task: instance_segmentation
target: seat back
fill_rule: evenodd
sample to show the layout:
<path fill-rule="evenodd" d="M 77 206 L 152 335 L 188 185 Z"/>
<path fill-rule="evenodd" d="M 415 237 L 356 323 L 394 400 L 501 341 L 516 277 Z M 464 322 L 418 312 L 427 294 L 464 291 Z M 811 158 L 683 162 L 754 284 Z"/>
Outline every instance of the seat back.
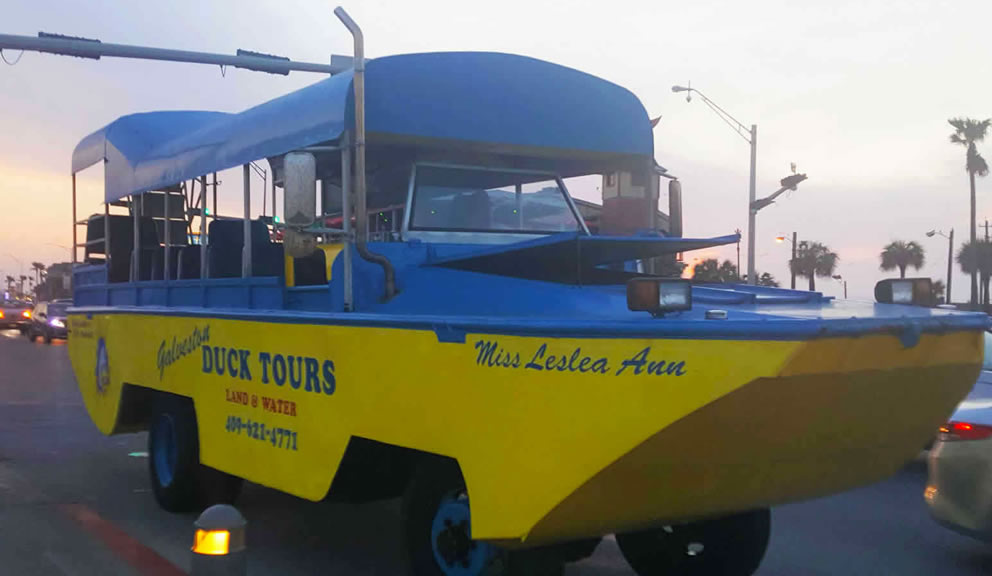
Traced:
<path fill-rule="evenodd" d="M 216 220 L 209 225 L 208 257 L 209 275 L 213 278 L 241 277 L 243 240 L 244 236 L 243 220 Z M 271 242 L 268 228 L 265 223 L 258 220 L 251 220 L 250 227 L 252 250 L 252 276 L 284 276 L 283 248 L 281 244 L 275 244 Z"/>
<path fill-rule="evenodd" d="M 177 278 L 182 279 L 200 279 L 201 257 L 201 246 L 197 245 L 190 245 L 182 248 L 177 259 Z"/>

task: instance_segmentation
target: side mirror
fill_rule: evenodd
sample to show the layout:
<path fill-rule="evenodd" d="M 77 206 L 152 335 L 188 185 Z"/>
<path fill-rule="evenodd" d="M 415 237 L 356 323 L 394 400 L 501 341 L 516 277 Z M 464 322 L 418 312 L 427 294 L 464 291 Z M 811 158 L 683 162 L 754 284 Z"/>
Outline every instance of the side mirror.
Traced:
<path fill-rule="evenodd" d="M 669 181 L 669 237 L 683 237 L 682 214 L 682 193 L 680 181 L 673 179 Z"/>
<path fill-rule="evenodd" d="M 283 179 L 284 185 L 284 213 L 286 226 L 299 229 L 312 226 L 316 219 L 316 160 L 312 154 L 294 152 L 286 155 L 284 159 Z"/>
<path fill-rule="evenodd" d="M 313 252 L 316 247 L 315 237 L 301 230 L 314 224 L 316 217 L 316 161 L 314 155 L 307 153 L 288 153 L 284 159 L 283 175 L 284 189 L 284 210 L 286 229 L 283 236 L 284 249 L 289 256 L 297 258 L 306 256 Z"/>

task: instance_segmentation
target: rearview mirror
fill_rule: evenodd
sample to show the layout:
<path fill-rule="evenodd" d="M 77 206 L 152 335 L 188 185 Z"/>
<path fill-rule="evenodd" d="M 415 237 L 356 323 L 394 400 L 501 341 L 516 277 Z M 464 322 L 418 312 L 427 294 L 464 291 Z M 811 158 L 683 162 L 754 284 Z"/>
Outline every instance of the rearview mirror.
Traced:
<path fill-rule="evenodd" d="M 284 159 L 283 181 L 284 185 L 284 213 L 286 225 L 293 228 L 302 229 L 314 224 L 316 217 L 316 161 L 314 156 L 309 153 L 292 152 L 286 155 Z"/>
<path fill-rule="evenodd" d="M 671 237 L 683 237 L 682 216 L 682 194 L 680 181 L 673 179 L 669 181 L 669 228 L 668 235 Z"/>

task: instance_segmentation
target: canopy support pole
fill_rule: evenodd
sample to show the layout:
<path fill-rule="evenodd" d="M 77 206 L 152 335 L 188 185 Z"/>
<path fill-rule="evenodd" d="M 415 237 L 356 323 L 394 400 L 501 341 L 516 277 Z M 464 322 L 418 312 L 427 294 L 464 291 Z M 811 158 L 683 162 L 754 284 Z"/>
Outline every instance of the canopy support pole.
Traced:
<path fill-rule="evenodd" d="M 201 175 L 200 180 L 201 191 L 200 200 L 200 230 L 199 234 L 200 244 L 200 277 L 202 281 L 208 278 L 208 239 L 206 218 L 207 206 L 207 180 L 206 175 Z"/>
<path fill-rule="evenodd" d="M 252 274 L 252 256 L 251 233 L 250 208 L 250 164 L 243 164 L 244 191 L 244 206 L 243 229 L 242 275 L 242 278 L 249 278 Z"/>
<path fill-rule="evenodd" d="M 213 220 L 216 221 L 218 217 L 217 194 L 217 189 L 218 183 L 217 178 L 217 174 L 215 171 L 213 174 L 213 192 L 212 196 L 213 210 Z M 204 176 L 203 182 L 205 185 L 206 181 Z M 204 192 L 206 189 L 204 187 Z"/>
<path fill-rule="evenodd" d="M 110 244 L 111 246 L 110 232 L 111 228 L 109 218 L 110 218 L 109 203 L 104 202 L 104 262 L 108 276 L 110 271 L 111 257 Z"/>
<path fill-rule="evenodd" d="M 135 282 L 140 279 L 140 251 L 141 246 L 140 241 L 140 208 L 138 202 L 140 198 L 132 193 L 131 200 L 133 227 L 132 262 L 131 261 L 130 281 Z"/>
<path fill-rule="evenodd" d="M 163 264 L 164 262 L 163 278 L 166 283 L 170 280 L 170 276 L 169 272 L 170 268 L 171 236 L 171 226 L 169 210 L 169 204 L 171 193 L 165 189 L 163 198 L 164 206 L 163 205 L 164 227 L 164 253 Z"/>
<path fill-rule="evenodd" d="M 77 261 L 77 213 L 76 215 L 77 205 L 76 173 L 74 171 L 72 174 L 72 260 L 72 264 L 75 265 Z"/>
<path fill-rule="evenodd" d="M 353 293 L 352 262 L 351 250 L 353 243 L 351 220 L 352 216 L 351 187 L 351 157 L 347 132 L 341 136 L 341 179 L 342 201 L 342 227 L 344 232 L 343 273 L 343 293 L 344 311 L 349 312 L 354 310 Z"/>
<path fill-rule="evenodd" d="M 277 214 L 276 205 L 276 192 L 275 171 L 273 167 L 273 179 L 271 182 L 271 189 L 272 211 L 272 220 L 273 224 L 277 221 L 276 218 Z M 263 191 L 263 206 L 264 204 L 264 189 Z"/>

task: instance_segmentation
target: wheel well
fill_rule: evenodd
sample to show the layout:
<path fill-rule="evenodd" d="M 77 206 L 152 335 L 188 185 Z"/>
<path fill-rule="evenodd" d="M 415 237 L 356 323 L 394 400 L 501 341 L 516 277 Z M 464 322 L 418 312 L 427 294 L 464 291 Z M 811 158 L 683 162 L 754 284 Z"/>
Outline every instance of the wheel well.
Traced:
<path fill-rule="evenodd" d="M 148 429 L 154 405 L 158 398 L 171 397 L 181 398 L 192 403 L 190 398 L 131 384 L 125 383 L 122 388 L 121 399 L 117 420 L 114 433 L 124 433 L 144 431 Z"/>
<path fill-rule="evenodd" d="M 436 458 L 441 460 L 443 457 L 365 438 L 353 436 L 350 440 L 328 493 L 328 499 L 358 502 L 394 498 L 402 495 L 419 464 Z"/>

